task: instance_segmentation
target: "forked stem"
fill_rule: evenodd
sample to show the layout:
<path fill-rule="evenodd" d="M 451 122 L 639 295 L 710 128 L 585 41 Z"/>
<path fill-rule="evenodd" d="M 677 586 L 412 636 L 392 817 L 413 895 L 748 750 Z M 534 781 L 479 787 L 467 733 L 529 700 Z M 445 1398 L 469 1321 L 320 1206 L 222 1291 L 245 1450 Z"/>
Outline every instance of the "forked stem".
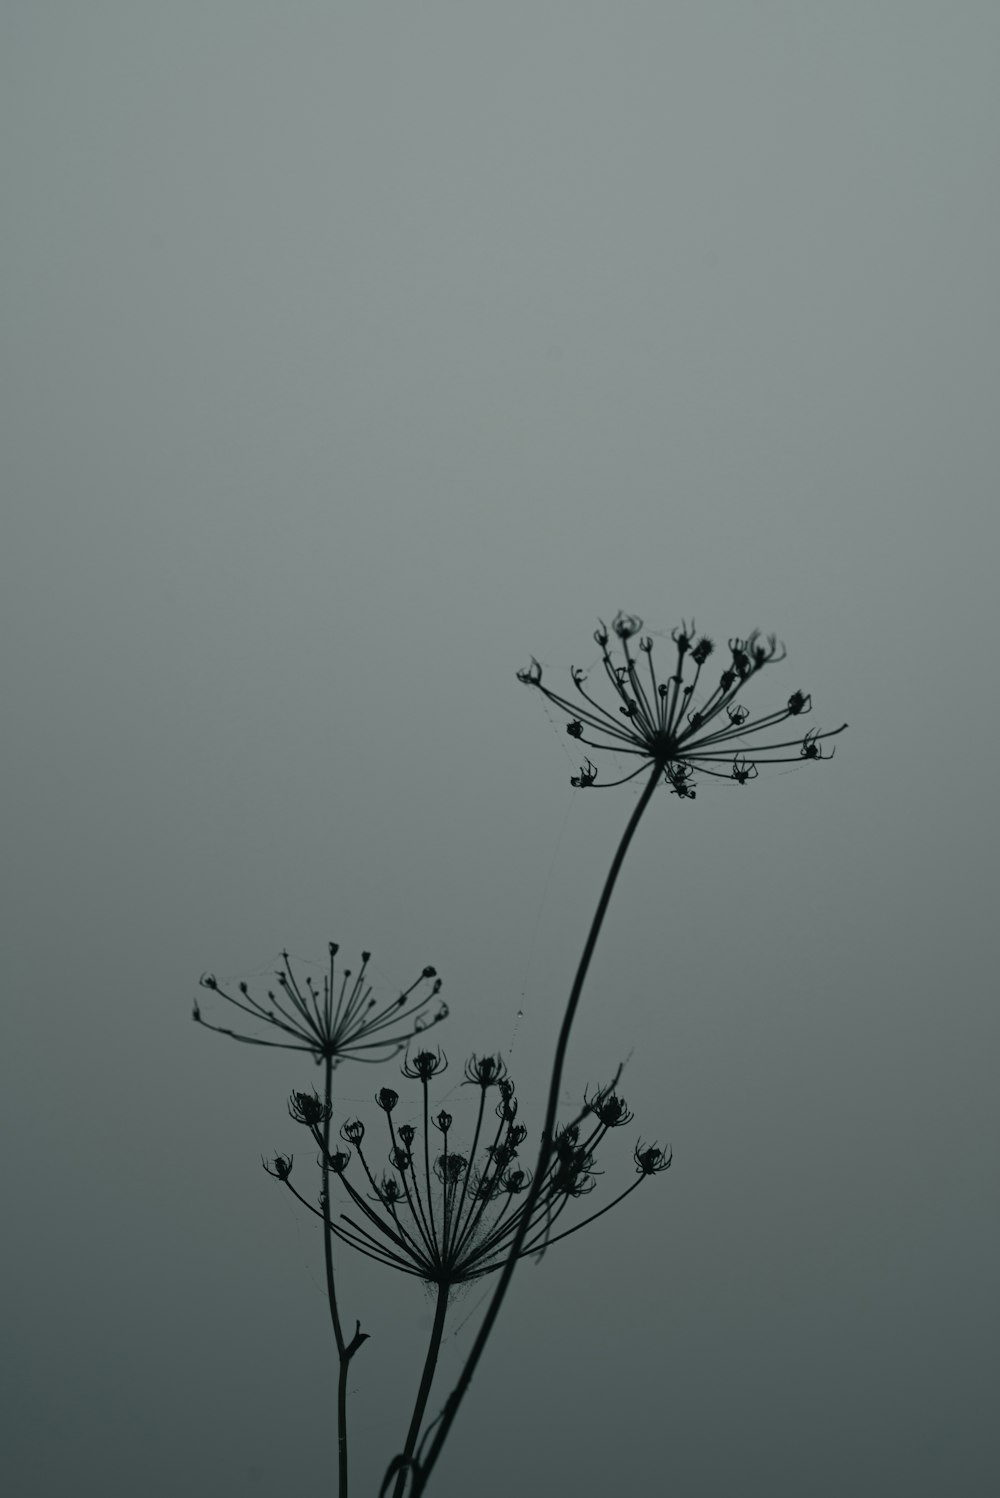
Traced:
<path fill-rule="evenodd" d="M 437 1429 L 423 1460 L 415 1465 L 412 1498 L 422 1493 L 471 1381 L 508 1289 L 553 1152 L 556 1115 L 566 1054 L 576 1012 L 600 932 L 620 870 L 636 830 L 663 772 L 663 765 L 655 764 L 618 846 L 599 899 L 570 993 L 555 1052 L 539 1157 L 523 1210 L 518 1231 L 511 1243 L 497 1286 L 460 1376 L 444 1407 Z"/>

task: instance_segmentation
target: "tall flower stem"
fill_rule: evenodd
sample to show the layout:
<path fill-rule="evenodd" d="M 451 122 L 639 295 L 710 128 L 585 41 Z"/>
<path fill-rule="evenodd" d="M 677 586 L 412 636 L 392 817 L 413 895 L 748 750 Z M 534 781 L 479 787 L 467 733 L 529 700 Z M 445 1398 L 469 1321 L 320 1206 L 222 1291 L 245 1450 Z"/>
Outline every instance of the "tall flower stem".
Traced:
<path fill-rule="evenodd" d="M 420 1384 L 418 1390 L 394 1491 L 393 1498 L 401 1498 L 405 1490 L 406 1470 L 412 1459 L 435 1373 L 445 1323 L 450 1287 L 446 1281 L 437 1285 L 437 1300 L 432 1328 Z"/>
<path fill-rule="evenodd" d="M 333 1235 L 331 1229 L 329 1156 L 331 1124 L 333 1059 L 328 1055 L 324 1067 L 324 1106 L 321 1198 L 324 1228 L 325 1265 L 327 1293 L 339 1365 L 337 1402 L 338 1464 L 338 1498 L 348 1498 L 347 1378 L 350 1361 L 368 1335 L 360 1332 L 360 1322 L 357 1323 L 355 1335 L 348 1344 L 344 1336 L 337 1301 L 332 1251 Z"/>
<path fill-rule="evenodd" d="M 620 870 L 639 823 L 663 774 L 663 765 L 655 763 L 615 853 L 594 914 L 567 1003 L 555 1053 L 539 1156 L 518 1232 L 513 1241 L 482 1324 L 454 1389 L 448 1398 L 435 1434 L 424 1458 L 414 1472 L 414 1498 L 423 1491 L 467 1391 L 508 1289 L 552 1155 L 556 1116 L 565 1060 L 572 1028 L 589 967 Z"/>

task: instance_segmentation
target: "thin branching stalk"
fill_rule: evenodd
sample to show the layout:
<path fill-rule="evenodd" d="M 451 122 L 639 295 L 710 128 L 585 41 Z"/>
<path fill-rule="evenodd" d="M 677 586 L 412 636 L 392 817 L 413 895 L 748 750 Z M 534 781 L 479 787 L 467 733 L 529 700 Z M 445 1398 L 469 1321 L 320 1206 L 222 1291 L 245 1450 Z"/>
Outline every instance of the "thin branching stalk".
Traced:
<path fill-rule="evenodd" d="M 242 981 L 232 993 L 210 973 L 202 976 L 201 987 L 230 1005 L 264 1034 L 240 1032 L 203 1017 L 199 1003 L 194 1004 L 193 1019 L 204 1027 L 246 1044 L 307 1053 L 324 1066 L 323 1099 L 315 1091 L 295 1093 L 289 1103 L 292 1116 L 311 1130 L 322 1151 L 322 1181 L 320 1217 L 323 1221 L 327 1295 L 339 1363 L 337 1404 L 339 1498 L 348 1496 L 348 1456 L 346 1403 L 348 1366 L 368 1334 L 361 1333 L 359 1321 L 349 1342 L 345 1337 L 337 1303 L 332 1252 L 333 1231 L 330 1207 L 330 1125 L 333 1072 L 345 1059 L 374 1064 L 399 1054 L 414 1038 L 447 1017 L 447 1005 L 437 999 L 442 986 L 434 966 L 425 966 L 418 977 L 393 1000 L 376 1000 L 368 974 L 371 952 L 362 952 L 358 970 L 344 969 L 337 978 L 338 943 L 328 943 L 329 968 L 320 982 L 298 979 L 288 950 L 282 952 L 281 964 L 274 974 L 276 985 L 262 1000 Z M 287 1184 L 292 1165 L 291 1157 L 277 1157 L 267 1171 Z"/>
<path fill-rule="evenodd" d="M 612 784 L 622 784 L 642 774 L 644 763 L 652 769 L 616 852 L 592 922 L 569 997 L 556 1050 L 538 1164 L 527 1206 L 477 1337 L 423 1456 L 414 1464 L 414 1495 L 423 1492 L 493 1327 L 520 1255 L 525 1249 L 531 1212 L 555 1147 L 554 1132 L 557 1101 L 571 1030 L 593 953 L 620 869 L 640 820 L 662 776 L 672 795 L 693 802 L 695 774 L 728 779 L 741 787 L 759 776 L 758 763 L 818 762 L 832 757 L 834 747 L 823 743 L 839 735 L 847 725 L 825 732 L 813 729 L 789 739 L 770 739 L 772 731 L 812 710 L 811 696 L 800 690 L 793 691 L 782 708 L 753 718 L 739 699 L 745 685 L 768 666 L 784 659 L 785 650 L 774 635 L 762 636 L 759 631 L 728 640 L 730 660 L 700 706 L 695 705 L 704 667 L 716 648 L 708 636 L 695 637 L 693 622 L 672 631 L 676 667 L 664 680 L 655 670 L 653 636 L 641 637 L 642 619 L 619 611 L 609 628 L 602 623 L 595 633 L 610 710 L 587 687 L 587 673 L 572 667 L 571 676 L 577 697 L 572 701 L 543 684 L 542 665 L 535 659 L 517 677 L 569 717 L 566 733 L 590 749 L 634 756 L 640 763 Z M 599 786 L 598 769 L 588 757 L 570 784 L 580 789 Z M 629 643 L 637 636 L 639 655 Z"/>
<path fill-rule="evenodd" d="M 433 1438 L 423 1458 L 414 1468 L 413 1498 L 423 1491 L 470 1384 L 503 1302 L 527 1233 L 533 1207 L 538 1198 L 552 1154 L 556 1116 L 565 1060 L 574 1019 L 596 945 L 618 876 L 637 828 L 663 773 L 662 766 L 657 763 L 653 768 L 616 851 L 592 921 L 567 1004 L 555 1054 L 539 1156 L 524 1212 L 482 1324 L 455 1386 L 447 1401 Z"/>
<path fill-rule="evenodd" d="M 632 1154 L 638 1178 L 609 1204 L 569 1227 L 560 1226 L 564 1211 L 596 1186 L 596 1155 L 609 1131 L 628 1126 L 634 1114 L 617 1091 L 618 1073 L 609 1084 L 584 1093 L 582 1108 L 569 1124 L 549 1127 L 550 1146 L 541 1189 L 529 1195 L 531 1173 L 516 1163 L 527 1130 L 517 1119 L 518 1102 L 513 1082 L 500 1055 L 472 1055 L 465 1066 L 465 1083 L 480 1089 L 470 1153 L 454 1148 L 453 1116 L 446 1108 L 430 1115 L 429 1083 L 448 1066 L 444 1052 L 425 1050 L 408 1057 L 401 1070 L 406 1078 L 419 1081 L 425 1142 L 421 1150 L 416 1126 L 392 1119 L 401 1097 L 393 1087 L 382 1087 L 374 1100 L 385 1116 L 390 1143 L 388 1170 L 379 1176 L 363 1119 L 347 1119 L 339 1131 L 346 1148 L 331 1149 L 330 1104 L 316 1093 L 293 1092 L 289 1100 L 289 1114 L 308 1128 L 325 1164 L 321 1205 L 314 1205 L 291 1183 L 292 1156 L 278 1156 L 264 1166 L 322 1223 L 325 1232 L 377 1262 L 422 1280 L 436 1295 L 436 1313 L 405 1444 L 384 1473 L 380 1498 L 400 1498 L 419 1489 L 421 1431 L 438 1361 L 449 1296 L 454 1287 L 502 1270 L 510 1253 L 539 1254 L 618 1204 L 644 1180 L 669 1169 L 670 1152 L 638 1139 Z M 331 1306 L 344 1374 L 354 1347 L 344 1347 L 332 1287 L 332 1262 L 330 1258 Z M 350 1208 L 333 1221 L 330 1190 L 343 1190 Z M 490 1089 L 497 1089 L 496 1128 L 486 1122 L 486 1099 Z M 364 1180 L 354 1184 L 349 1167 L 354 1157 Z M 426 1142 L 431 1126 L 441 1135 L 433 1151 Z M 437 1421 L 422 1430 L 424 1443 Z M 346 1432 L 343 1403 L 339 1412 Z"/>
<path fill-rule="evenodd" d="M 357 1321 L 355 1334 L 350 1343 L 345 1342 L 337 1301 L 332 1249 L 333 1239 L 331 1231 L 329 1150 L 332 1107 L 332 1089 L 333 1057 L 327 1056 L 324 1062 L 324 1104 L 321 1202 L 324 1226 L 325 1271 L 328 1300 L 339 1363 L 337 1403 L 338 1471 L 338 1498 L 348 1498 L 347 1384 L 349 1364 L 368 1334 L 363 1334 Z"/>

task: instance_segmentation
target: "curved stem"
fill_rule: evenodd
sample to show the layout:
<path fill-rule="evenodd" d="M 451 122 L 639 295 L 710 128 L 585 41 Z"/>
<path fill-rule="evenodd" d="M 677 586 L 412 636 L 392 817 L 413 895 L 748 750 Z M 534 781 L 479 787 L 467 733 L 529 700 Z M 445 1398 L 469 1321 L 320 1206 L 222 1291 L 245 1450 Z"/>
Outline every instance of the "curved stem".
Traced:
<path fill-rule="evenodd" d="M 412 1458 L 433 1380 L 441 1343 L 448 1303 L 449 1287 L 448 1283 L 439 1283 L 437 1290 L 437 1304 L 422 1375 L 402 1455 L 404 1463 L 396 1480 L 393 1498 L 402 1498 L 405 1488 L 406 1472 Z"/>
<path fill-rule="evenodd" d="M 324 1233 L 325 1267 L 327 1294 L 339 1363 L 337 1403 L 338 1472 L 338 1498 L 348 1498 L 347 1382 L 349 1362 L 368 1335 L 361 1333 L 359 1322 L 354 1336 L 349 1344 L 345 1342 L 336 1296 L 332 1249 L 333 1235 L 330 1202 L 330 1168 L 329 1164 L 332 1102 L 332 1058 L 325 1057 L 324 1102 L 326 1117 L 323 1123 L 322 1144 L 322 1177 L 321 1198 Z"/>
<path fill-rule="evenodd" d="M 332 1060 L 329 1056 L 325 1058 L 324 1093 L 324 1106 L 328 1116 L 323 1120 L 321 1201 L 324 1226 L 325 1269 L 328 1300 L 338 1355 L 343 1358 L 345 1346 L 336 1297 L 332 1251 L 331 1212 L 330 1207 L 330 1168 L 329 1163 L 331 1124 L 330 1112 L 332 1108 Z M 346 1484 L 342 1489 L 341 1498 L 346 1491 Z M 346 1447 L 346 1436 L 341 1439 Z"/>
<path fill-rule="evenodd" d="M 474 1343 L 457 1382 L 446 1403 L 434 1438 L 414 1475 L 414 1498 L 423 1491 L 473 1376 L 500 1309 L 522 1248 L 552 1154 L 556 1115 L 564 1065 L 573 1022 L 598 938 L 622 864 L 642 816 L 663 773 L 663 767 L 656 763 L 637 803 L 616 851 L 594 914 L 569 997 L 556 1048 L 539 1157 L 518 1232 L 511 1244 L 500 1278 Z"/>

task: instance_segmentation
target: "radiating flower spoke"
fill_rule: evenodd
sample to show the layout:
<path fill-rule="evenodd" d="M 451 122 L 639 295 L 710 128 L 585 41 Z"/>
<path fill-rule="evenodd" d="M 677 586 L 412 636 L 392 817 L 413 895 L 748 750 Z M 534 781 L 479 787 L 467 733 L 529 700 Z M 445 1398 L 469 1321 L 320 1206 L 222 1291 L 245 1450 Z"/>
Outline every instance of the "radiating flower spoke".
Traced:
<path fill-rule="evenodd" d="M 651 635 L 639 639 L 639 651 L 645 658 L 645 674 L 630 642 L 643 630 L 640 617 L 619 612 L 609 628 L 602 623 L 595 634 L 610 702 L 607 706 L 585 688 L 587 673 L 571 667 L 570 677 L 586 707 L 543 685 L 542 666 L 533 657 L 528 668 L 517 673 L 520 681 L 538 690 L 553 706 L 568 716 L 567 733 L 579 743 L 598 752 L 639 756 L 639 767 L 615 780 L 598 780 L 599 768 L 588 758 L 570 782 L 576 788 L 606 788 L 630 782 L 650 763 L 663 772 L 663 783 L 680 799 L 695 800 L 693 770 L 744 785 L 759 776 L 761 766 L 832 758 L 833 746 L 825 751 L 822 743 L 844 731 L 846 724 L 824 733 L 815 728 L 793 739 L 761 742 L 756 737 L 811 710 L 811 695 L 795 690 L 782 708 L 754 717 L 737 698 L 756 674 L 785 658 L 785 648 L 774 635 L 762 636 L 759 631 L 728 640 L 730 659 L 705 701 L 695 708 L 703 670 L 716 648 L 710 637 L 695 637 L 693 622 L 671 632 L 676 656 L 671 674 L 660 679 L 654 663 L 654 643 Z"/>
<path fill-rule="evenodd" d="M 464 1084 L 478 1089 L 476 1119 L 469 1153 L 453 1147 L 454 1117 L 447 1109 L 430 1115 L 429 1092 L 432 1082 L 448 1065 L 442 1051 L 422 1050 L 407 1056 L 401 1075 L 420 1084 L 424 1148 L 415 1148 L 421 1130 L 412 1124 L 395 1125 L 393 1118 L 400 1101 L 395 1089 L 383 1087 L 374 1098 L 388 1125 L 387 1170 L 380 1176 L 362 1120 L 348 1119 L 339 1133 L 357 1157 L 364 1180 L 361 1191 L 348 1177 L 351 1152 L 325 1150 L 326 1165 L 353 1210 L 328 1220 L 331 1234 L 370 1258 L 447 1289 L 501 1269 L 519 1232 L 524 1231 L 519 1257 L 538 1252 L 584 1223 L 554 1235 L 552 1229 L 575 1200 L 590 1194 L 597 1185 L 596 1153 L 608 1131 L 630 1123 L 633 1115 L 613 1083 L 585 1095 L 580 1114 L 556 1133 L 541 1187 L 532 1200 L 532 1173 L 516 1163 L 528 1131 L 517 1119 L 517 1097 L 501 1056 L 473 1055 L 466 1064 Z M 310 1132 L 324 1159 L 325 1104 L 315 1093 L 293 1092 L 288 1113 Z M 291 1156 L 279 1156 L 264 1166 L 318 1215 L 322 1215 L 291 1184 Z M 500 1097 L 492 1111 L 497 1123 L 486 1128 L 488 1096 L 494 1092 Z M 441 1138 L 432 1150 L 428 1126 Z"/>
<path fill-rule="evenodd" d="M 202 977 L 201 986 L 270 1030 L 290 1038 L 284 1040 L 240 1032 L 204 1018 L 197 1001 L 192 1012 L 196 1023 L 245 1043 L 308 1052 L 318 1063 L 327 1060 L 335 1067 L 346 1059 L 372 1064 L 399 1054 L 414 1038 L 447 1017 L 447 1006 L 438 997 L 442 985 L 434 967 L 426 966 L 416 980 L 395 999 L 382 1003 L 376 1000 L 367 972 L 371 954 L 363 951 L 359 971 L 343 970 L 338 979 L 336 971 L 337 943 L 329 943 L 329 969 L 319 988 L 310 977 L 300 984 L 287 952 L 282 953 L 282 967 L 275 972 L 277 990 L 268 990 L 267 1004 L 253 997 L 246 982 L 239 982 L 236 994 L 223 987 L 211 973 Z"/>

